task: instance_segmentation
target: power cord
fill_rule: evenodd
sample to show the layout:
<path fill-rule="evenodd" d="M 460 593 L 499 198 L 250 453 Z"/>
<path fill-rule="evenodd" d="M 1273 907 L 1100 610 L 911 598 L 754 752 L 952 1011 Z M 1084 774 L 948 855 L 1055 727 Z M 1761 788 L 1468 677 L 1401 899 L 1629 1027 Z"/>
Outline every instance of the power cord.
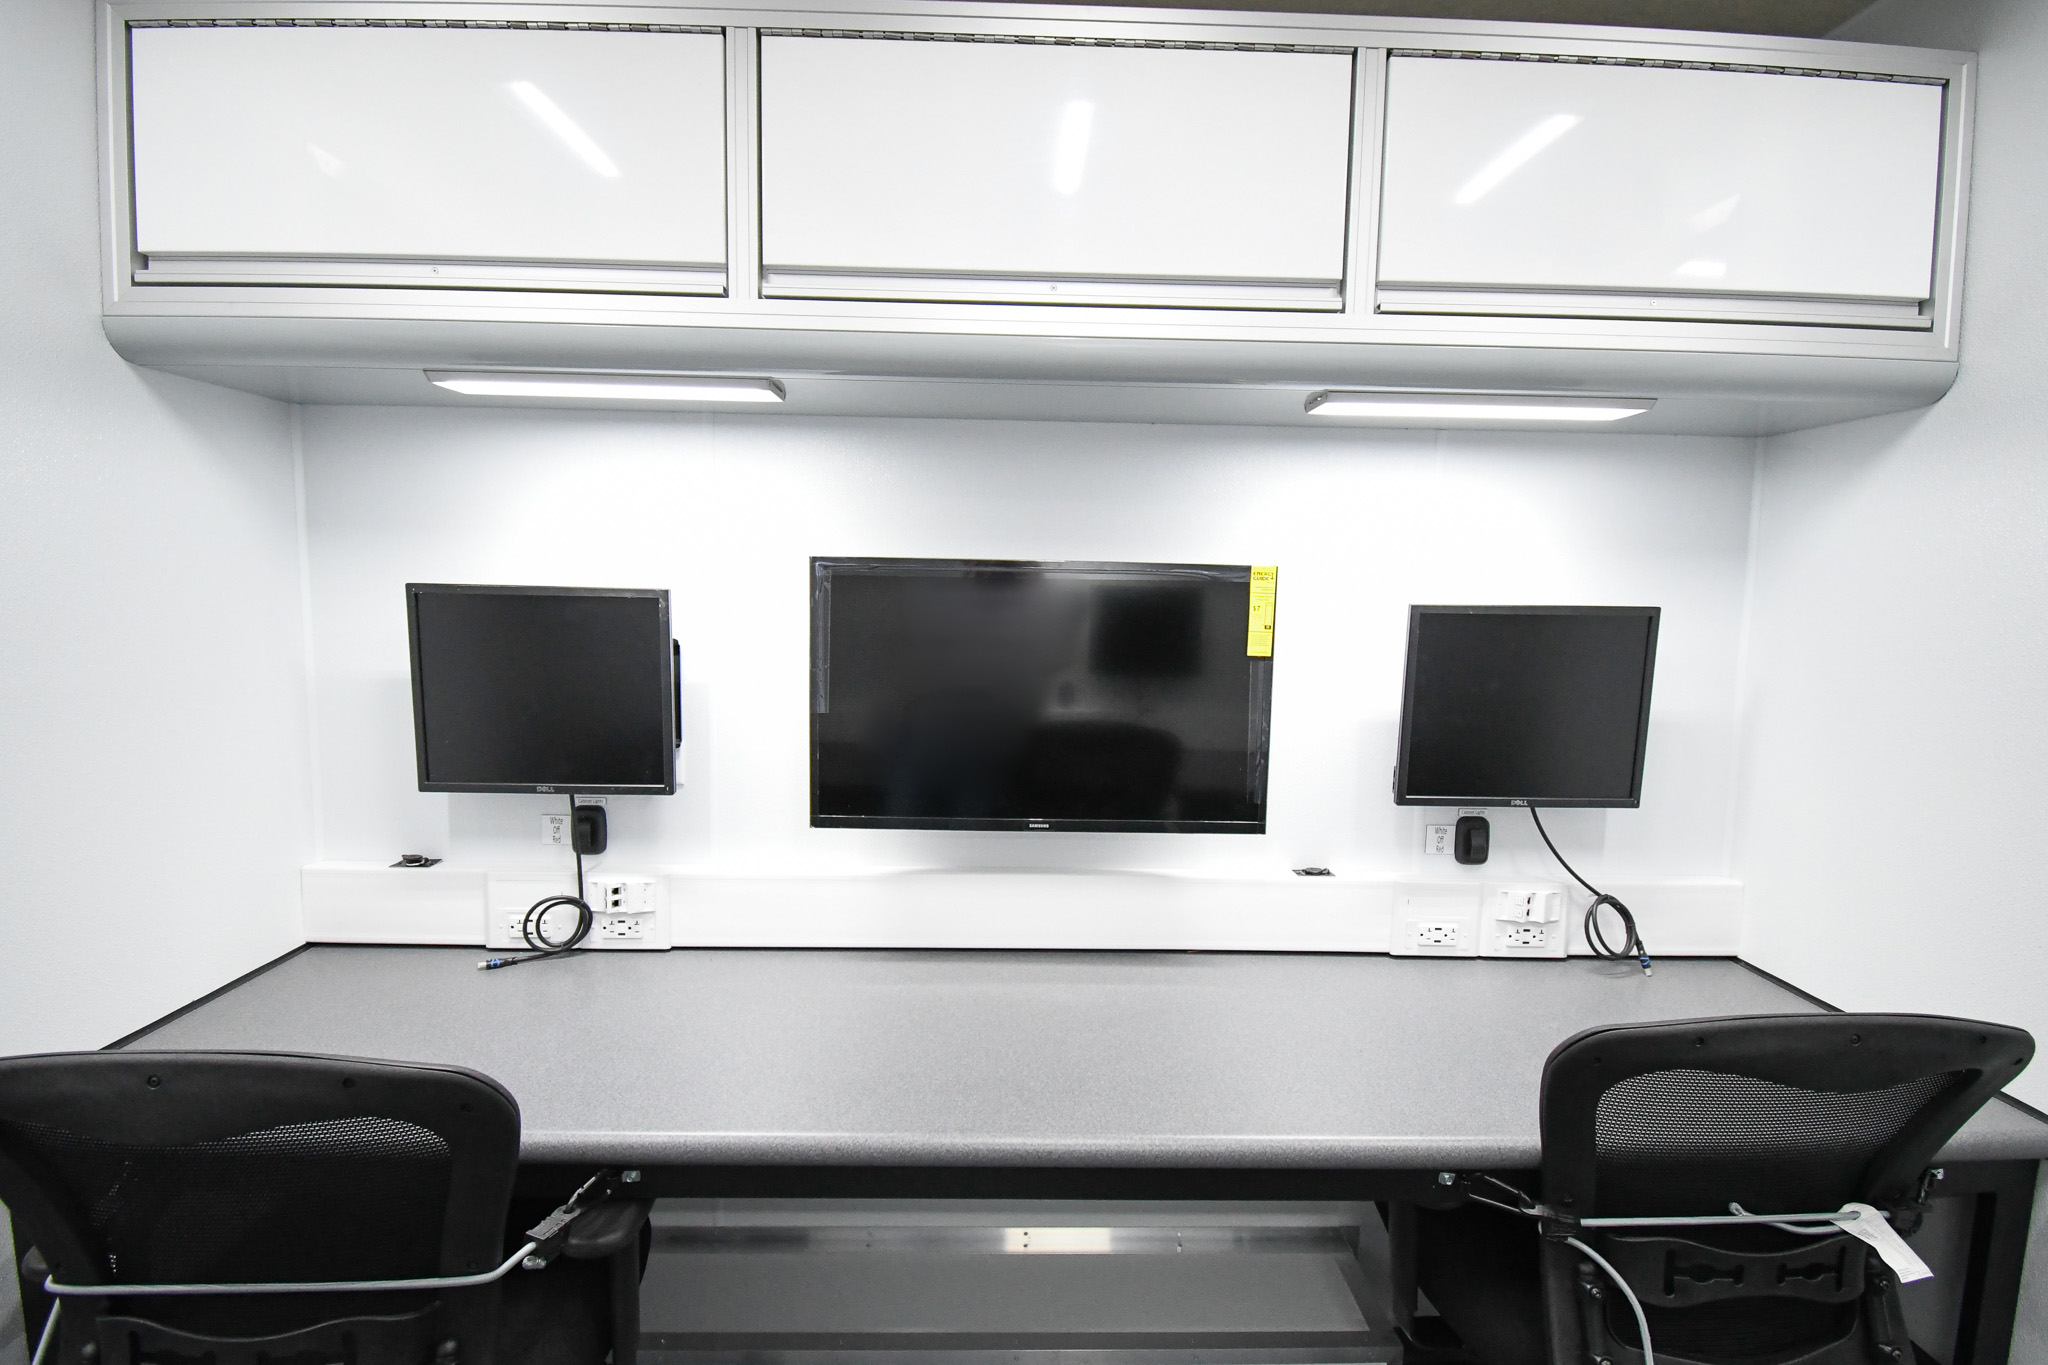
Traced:
<path fill-rule="evenodd" d="M 1579 1238 L 1567 1236 L 1563 1239 L 1565 1243 L 1579 1250 L 1601 1269 L 1621 1291 L 1634 1314 L 1638 1328 L 1644 1365 L 1656 1365 L 1648 1324 L 1641 1302 L 1628 1282 L 1613 1265 Z"/>
<path fill-rule="evenodd" d="M 490 958 L 478 963 L 479 970 L 490 970 L 563 956 L 575 950 L 588 936 L 594 926 L 594 914 L 586 899 L 583 854 L 573 832 L 576 799 L 572 793 L 569 797 L 572 827 L 571 840 L 575 855 L 577 891 L 574 895 L 563 894 L 545 897 L 533 904 L 521 918 L 520 932 L 529 949 L 537 950 L 523 956 Z M 550 910 L 561 906 L 573 907 L 577 912 L 576 926 L 566 939 L 557 941 L 545 937 L 545 917 Z"/>
<path fill-rule="evenodd" d="M 1652 963 L 1631 911 L 1615 896 L 1601 892 L 1577 873 L 1558 850 L 1545 829 L 1535 806 L 1531 804 L 1528 809 L 1536 828 L 1550 852 L 1573 879 L 1593 897 L 1586 916 L 1584 929 L 1587 946 L 1596 957 L 1606 960 L 1624 960 L 1634 957 L 1646 977 L 1652 974 Z M 1623 926 L 1624 941 L 1618 949 L 1610 945 L 1599 927 L 1599 915 L 1603 907 L 1611 908 Z"/>

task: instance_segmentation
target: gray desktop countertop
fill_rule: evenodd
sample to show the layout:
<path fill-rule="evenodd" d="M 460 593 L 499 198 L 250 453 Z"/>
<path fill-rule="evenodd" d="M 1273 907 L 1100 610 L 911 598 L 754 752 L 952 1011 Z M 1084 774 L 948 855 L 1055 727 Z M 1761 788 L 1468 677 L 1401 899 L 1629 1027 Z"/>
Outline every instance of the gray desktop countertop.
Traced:
<path fill-rule="evenodd" d="M 1179 1167 L 1513 1168 L 1538 1164 L 1538 1081 L 1547 1052 L 1570 1033 L 1599 1024 L 1816 1008 L 1735 961 L 1664 960 L 1648 980 L 1631 964 L 1235 954 L 717 950 L 589 954 L 494 972 L 478 972 L 479 949 L 315 946 L 145 1035 L 133 1047 L 288 1050 L 461 1064 L 497 1078 L 520 1100 L 525 1160 L 611 1163 Z M 1949 1161 L 2048 1157 L 2048 1124 L 1994 1102 L 1943 1150 Z"/>

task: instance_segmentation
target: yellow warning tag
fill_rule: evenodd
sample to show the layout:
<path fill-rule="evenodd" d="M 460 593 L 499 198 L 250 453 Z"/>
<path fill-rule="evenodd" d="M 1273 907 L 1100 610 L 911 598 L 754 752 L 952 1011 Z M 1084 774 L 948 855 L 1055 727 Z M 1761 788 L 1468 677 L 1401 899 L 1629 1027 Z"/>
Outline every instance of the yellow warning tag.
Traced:
<path fill-rule="evenodd" d="M 1250 577 L 1247 650 L 1248 657 L 1272 658 L 1277 586 L 1277 566 L 1252 566 Z"/>

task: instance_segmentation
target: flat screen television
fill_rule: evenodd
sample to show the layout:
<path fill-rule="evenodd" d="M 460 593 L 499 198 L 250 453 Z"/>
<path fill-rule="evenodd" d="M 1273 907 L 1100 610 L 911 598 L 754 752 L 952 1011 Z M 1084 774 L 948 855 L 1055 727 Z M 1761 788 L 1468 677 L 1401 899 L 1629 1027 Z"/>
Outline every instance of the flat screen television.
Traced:
<path fill-rule="evenodd" d="M 1479 806 L 1635 807 L 1640 804 L 1660 608 L 1650 607 L 1413 606 L 1395 776 L 1395 802 L 1403 804 Z"/>
<path fill-rule="evenodd" d="M 672 794 L 675 789 L 675 754 L 680 732 L 677 649 L 672 639 L 667 590 L 557 588 L 413 583 L 406 587 L 419 790 L 425 791 L 608 794 Z"/>
<path fill-rule="evenodd" d="M 1272 659 L 1248 656 L 1249 566 L 821 558 L 812 560 L 811 823 L 817 827 L 1264 833 Z"/>

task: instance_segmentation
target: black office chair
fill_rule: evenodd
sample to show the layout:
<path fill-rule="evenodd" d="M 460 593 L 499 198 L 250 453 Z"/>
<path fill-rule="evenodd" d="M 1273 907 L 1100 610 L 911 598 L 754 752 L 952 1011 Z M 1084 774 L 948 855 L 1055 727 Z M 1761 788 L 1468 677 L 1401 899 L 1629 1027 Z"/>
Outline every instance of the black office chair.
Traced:
<path fill-rule="evenodd" d="M 508 1229 L 521 1126 L 515 1099 L 491 1079 L 462 1068 L 286 1054 L 182 1052 L 95 1052 L 0 1059 L 0 1201 L 9 1206 L 25 1257 L 25 1287 L 50 1279 L 58 1288 L 48 1361 L 77 1365 L 498 1365 L 527 1360 L 555 1365 L 631 1364 L 637 1340 L 637 1294 L 623 1297 L 618 1281 L 645 1266 L 647 1203 L 603 1201 L 609 1185 L 598 1177 L 529 1233 Z M 322 1290 L 267 1292 L 257 1286 L 323 1286 Z M 225 1287 L 196 1293 L 157 1290 L 200 1285 Z"/>
<path fill-rule="evenodd" d="M 1818 1014 L 1698 1020 L 1589 1029 L 1561 1043 L 1546 1060 L 1541 1099 L 1541 1189 L 1524 1194 L 1492 1176 L 1465 1177 L 1459 1185 L 1477 1205 L 1453 1210 L 1405 1209 L 1392 1216 L 1397 1287 L 1420 1285 L 1472 1359 L 1492 1365 L 1638 1365 L 1645 1357 L 1638 1306 L 1660 1365 L 1894 1365 L 1913 1361 L 1895 1275 L 1866 1243 L 1830 1224 L 1781 1216 L 1829 1214 L 1856 1200 L 1882 1210 L 1901 1234 L 1915 1230 L 1924 1212 L 1929 1168 L 1938 1149 L 2029 1062 L 2033 1039 L 2017 1028 L 1932 1016 Z M 1769 1214 L 1777 1221 L 1687 1223 Z M 1617 1228 L 1615 1218 L 1680 1220 Z"/>

